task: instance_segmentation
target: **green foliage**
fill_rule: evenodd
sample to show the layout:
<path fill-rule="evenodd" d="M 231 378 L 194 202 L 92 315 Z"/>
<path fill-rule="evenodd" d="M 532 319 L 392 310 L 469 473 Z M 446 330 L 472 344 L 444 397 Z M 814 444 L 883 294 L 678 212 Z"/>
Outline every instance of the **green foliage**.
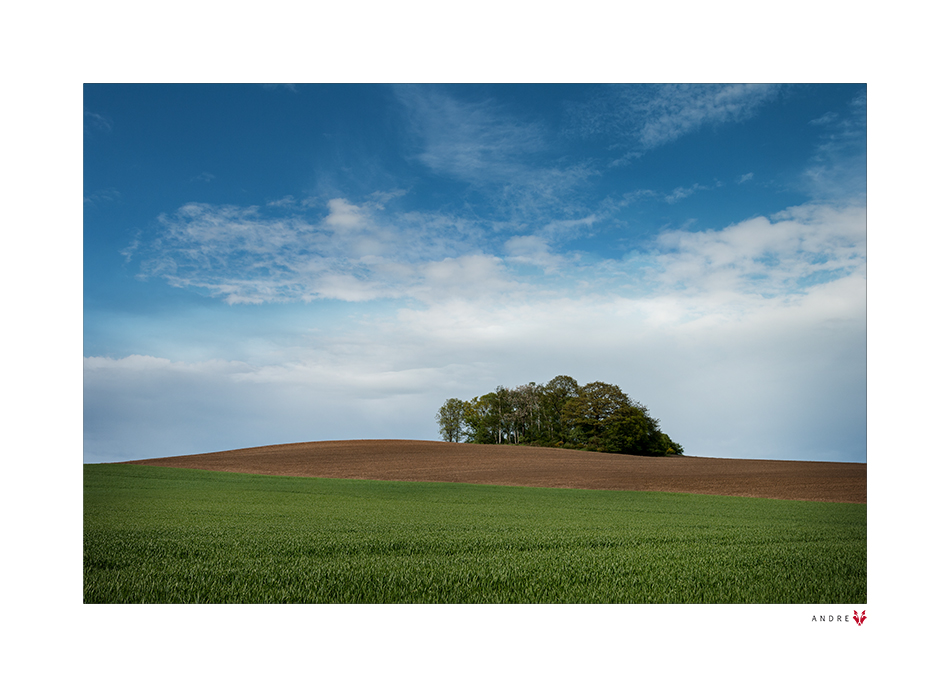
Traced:
<path fill-rule="evenodd" d="M 440 429 L 440 433 L 444 440 L 450 442 L 459 442 L 461 439 L 462 427 L 466 409 L 466 404 L 459 399 L 453 398 L 447 400 L 440 409 L 436 417 Z"/>
<path fill-rule="evenodd" d="M 631 407 L 631 402 L 619 387 L 601 382 L 594 382 L 580 388 L 576 396 L 570 398 L 563 408 L 562 415 L 563 421 L 574 430 L 575 436 L 583 442 L 601 444 L 605 438 L 609 427 L 616 423 L 620 416 L 621 411 Z"/>
<path fill-rule="evenodd" d="M 556 377 L 542 387 L 542 414 L 544 418 L 544 438 L 555 444 L 565 442 L 568 438 L 567 426 L 562 418 L 564 408 L 569 401 L 577 396 L 579 391 L 579 385 L 572 377 L 561 375 Z"/>
<path fill-rule="evenodd" d="M 645 406 L 630 399 L 618 386 L 596 381 L 582 387 L 571 377 L 562 375 L 539 387 L 534 382 L 511 389 L 499 385 L 494 391 L 466 402 L 450 398 L 440 411 L 438 418 L 442 436 L 448 441 L 458 441 L 457 435 L 472 443 L 523 443 L 546 446 L 567 446 L 584 449 L 640 455 L 682 455 L 683 447 L 661 432 L 658 421 L 652 417 Z M 448 432 L 443 418 L 449 413 L 448 404 L 461 404 L 461 431 L 457 434 Z"/>
<path fill-rule="evenodd" d="M 608 449 L 612 452 L 645 455 L 655 455 L 658 451 L 658 427 L 656 421 L 641 409 L 632 405 L 628 405 L 617 409 L 610 417 L 610 424 L 604 427 L 603 432 Z"/>
<path fill-rule="evenodd" d="M 504 487 L 458 484 L 379 482 L 246 475 L 133 465 L 85 465 L 84 470 L 83 597 L 85 603 L 710 603 L 865 604 L 867 599 L 866 506 L 656 493 Z"/>
<path fill-rule="evenodd" d="M 499 406 L 495 393 L 490 393 L 480 397 L 474 398 L 466 404 L 464 419 L 464 434 L 467 442 L 488 444 L 497 443 L 496 438 L 500 433 L 500 416 L 498 412 Z"/>

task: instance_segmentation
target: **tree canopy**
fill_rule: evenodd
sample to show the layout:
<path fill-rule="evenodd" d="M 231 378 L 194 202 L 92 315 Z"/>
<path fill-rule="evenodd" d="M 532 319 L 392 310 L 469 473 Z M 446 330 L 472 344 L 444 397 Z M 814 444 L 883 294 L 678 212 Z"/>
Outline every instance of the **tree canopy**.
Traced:
<path fill-rule="evenodd" d="M 563 447 L 640 455 L 681 455 L 684 449 L 660 430 L 659 422 L 650 415 L 646 406 L 629 398 L 618 386 L 597 381 L 581 386 L 570 376 L 559 375 L 543 386 L 533 382 L 513 388 L 498 386 L 494 391 L 467 401 L 455 398 L 447 399 L 436 416 L 442 438 L 446 441 L 491 444 L 505 443 Z"/>

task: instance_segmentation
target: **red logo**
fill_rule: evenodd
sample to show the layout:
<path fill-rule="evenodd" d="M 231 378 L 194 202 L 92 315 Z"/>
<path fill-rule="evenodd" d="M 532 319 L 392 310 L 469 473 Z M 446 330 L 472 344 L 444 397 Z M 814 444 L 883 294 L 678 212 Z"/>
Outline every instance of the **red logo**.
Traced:
<path fill-rule="evenodd" d="M 855 609 L 853 617 L 858 626 L 861 626 L 866 619 L 865 612 L 866 611 L 862 611 L 860 617 Z"/>

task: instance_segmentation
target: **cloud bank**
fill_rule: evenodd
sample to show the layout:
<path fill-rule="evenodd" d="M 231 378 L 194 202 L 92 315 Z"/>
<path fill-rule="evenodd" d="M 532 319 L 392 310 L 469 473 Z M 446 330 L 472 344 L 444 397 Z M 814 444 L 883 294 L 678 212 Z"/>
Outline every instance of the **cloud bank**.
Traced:
<path fill-rule="evenodd" d="M 652 408 L 667 432 L 694 454 L 857 461 L 866 449 L 860 432 L 837 433 L 841 418 L 823 412 L 830 402 L 845 406 L 864 393 L 866 316 L 866 209 L 808 204 L 710 231 L 662 231 L 645 249 L 615 261 L 553 253 L 539 236 L 515 236 L 501 244 L 497 255 L 471 252 L 487 229 L 460 226 L 453 218 L 383 213 L 373 204 L 333 198 L 317 220 L 309 217 L 307 203 L 290 203 L 278 217 L 253 208 L 190 205 L 161 220 L 161 233 L 141 259 L 145 275 L 162 277 L 175 287 L 198 289 L 233 304 L 335 299 L 356 302 L 399 298 L 399 307 L 381 313 L 369 310 L 340 333 L 312 332 L 289 347 L 284 341 L 256 363 L 213 359 L 190 364 L 148 356 L 86 358 L 87 459 L 115 459 L 124 440 L 97 429 L 133 412 L 153 417 L 153 453 L 195 452 L 220 449 L 214 438 L 226 432 L 234 447 L 314 438 L 438 438 L 432 415 L 447 397 L 471 398 L 499 384 L 541 383 L 558 374 L 616 383 Z M 860 427 L 864 407 L 850 407 L 850 427 Z M 557 284 L 549 282 L 544 269 L 558 270 Z"/>

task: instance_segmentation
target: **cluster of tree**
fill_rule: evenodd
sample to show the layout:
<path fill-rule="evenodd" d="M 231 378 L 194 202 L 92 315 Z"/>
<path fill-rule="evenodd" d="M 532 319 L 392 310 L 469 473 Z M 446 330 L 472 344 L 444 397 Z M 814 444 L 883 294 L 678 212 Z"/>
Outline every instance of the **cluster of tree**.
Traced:
<path fill-rule="evenodd" d="M 666 435 L 644 405 L 632 400 L 617 386 L 597 381 L 580 387 L 572 377 L 561 375 L 542 385 L 531 383 L 513 388 L 497 387 L 495 391 L 467 401 L 454 398 L 446 400 L 436 416 L 441 435 L 445 441 L 490 444 L 511 443 L 574 448 L 640 455 L 681 455 L 684 449 Z"/>

